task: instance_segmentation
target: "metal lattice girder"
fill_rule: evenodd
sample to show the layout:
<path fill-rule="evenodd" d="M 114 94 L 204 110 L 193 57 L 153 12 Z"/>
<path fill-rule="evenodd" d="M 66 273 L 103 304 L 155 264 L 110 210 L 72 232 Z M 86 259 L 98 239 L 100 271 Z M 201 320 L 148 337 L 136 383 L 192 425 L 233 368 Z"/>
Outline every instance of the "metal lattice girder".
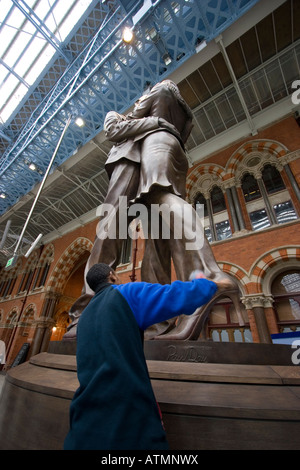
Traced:
<path fill-rule="evenodd" d="M 0 191 L 8 196 L 1 201 L 1 214 L 34 185 L 38 174 L 28 179 L 25 186 L 21 182 L 20 163 L 24 158 L 34 160 L 38 167 L 44 170 L 69 114 L 80 114 L 86 121 L 86 127 L 81 129 L 70 127 L 58 152 L 55 164 L 60 166 L 81 145 L 92 139 L 102 129 L 106 112 L 113 109 L 120 112 L 125 112 L 143 92 L 146 87 L 159 81 L 166 77 L 194 53 L 196 46 L 204 40 L 209 41 L 218 35 L 233 22 L 255 4 L 258 0 L 176 0 L 159 0 L 147 3 L 151 6 L 139 16 L 140 1 L 129 14 L 124 14 L 124 7 L 117 1 L 103 2 L 103 8 L 107 8 L 106 15 L 99 30 L 84 50 L 67 69 L 55 87 L 39 109 L 39 113 L 24 130 L 15 144 L 1 161 L 0 176 Z M 121 40 L 122 28 L 126 25 L 133 27 L 135 34 L 135 41 L 133 45 L 125 45 Z M 164 59 L 164 53 L 169 55 L 171 61 L 167 66 Z M 153 27 L 158 35 L 151 39 Z"/>

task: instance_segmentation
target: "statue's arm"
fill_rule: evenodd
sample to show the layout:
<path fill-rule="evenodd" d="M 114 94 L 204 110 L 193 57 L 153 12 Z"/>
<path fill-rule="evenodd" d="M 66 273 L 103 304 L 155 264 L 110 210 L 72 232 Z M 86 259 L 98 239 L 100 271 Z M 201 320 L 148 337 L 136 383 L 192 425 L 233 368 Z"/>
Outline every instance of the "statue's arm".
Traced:
<path fill-rule="evenodd" d="M 116 113 L 110 111 L 105 118 L 104 127 L 105 134 L 108 140 L 115 142 L 121 142 L 128 139 L 133 138 L 143 133 L 160 128 L 159 118 L 151 116 L 140 119 L 128 119 L 123 117 L 121 120 L 120 116 Z"/>

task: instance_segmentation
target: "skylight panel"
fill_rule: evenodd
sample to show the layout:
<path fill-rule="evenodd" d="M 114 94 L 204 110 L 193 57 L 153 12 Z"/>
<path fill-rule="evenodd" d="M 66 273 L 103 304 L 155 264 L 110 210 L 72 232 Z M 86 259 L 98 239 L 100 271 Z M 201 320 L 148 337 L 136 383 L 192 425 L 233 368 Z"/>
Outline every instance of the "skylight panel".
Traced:
<path fill-rule="evenodd" d="M 26 0 L 26 5 L 33 10 L 38 19 L 32 15 L 33 20 L 40 25 L 41 31 L 36 28 L 28 18 L 9 0 L 1 0 L 0 19 L 0 56 L 5 65 L 0 63 L 0 121 L 5 123 L 28 92 L 26 85 L 33 85 L 57 51 L 47 40 L 55 36 L 58 44 L 63 42 L 80 19 L 93 0 Z M 29 13 L 29 8 L 23 8 Z M 24 7 L 23 1 L 19 4 Z"/>
<path fill-rule="evenodd" d="M 26 79 L 28 83 L 33 84 L 37 76 L 39 75 L 40 71 L 44 69 L 55 53 L 56 52 L 52 46 L 51 45 L 47 45 L 40 56 L 37 58 L 35 58 L 31 66 L 28 71 L 28 74 L 26 75 Z"/>
<path fill-rule="evenodd" d="M 2 105 L 5 103 L 7 96 L 10 96 L 13 90 L 18 86 L 19 82 L 19 81 L 16 77 L 12 76 L 11 75 L 10 80 L 6 80 L 6 81 L 1 89 L 0 100 L 0 105 Z"/>

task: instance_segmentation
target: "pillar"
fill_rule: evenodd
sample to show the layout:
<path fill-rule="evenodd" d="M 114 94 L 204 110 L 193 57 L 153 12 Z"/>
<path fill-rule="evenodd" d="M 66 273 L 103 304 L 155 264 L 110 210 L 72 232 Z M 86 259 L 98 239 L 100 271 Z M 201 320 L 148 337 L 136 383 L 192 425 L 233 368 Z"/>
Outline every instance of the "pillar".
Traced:
<path fill-rule="evenodd" d="M 266 304 L 269 300 L 262 294 L 253 295 L 246 296 L 242 299 L 243 305 L 244 303 L 246 309 L 252 310 L 254 315 L 256 326 L 258 334 L 259 340 L 262 343 L 272 343 L 271 337 L 266 318 L 265 314 L 265 310 Z"/>
<path fill-rule="evenodd" d="M 34 337 L 33 344 L 31 351 L 31 357 L 41 352 L 47 351 L 48 346 L 51 334 L 51 329 L 54 324 L 53 316 L 55 312 L 55 309 L 59 296 L 57 293 L 48 293 L 45 299 L 41 315 L 36 322 L 36 332 Z"/>

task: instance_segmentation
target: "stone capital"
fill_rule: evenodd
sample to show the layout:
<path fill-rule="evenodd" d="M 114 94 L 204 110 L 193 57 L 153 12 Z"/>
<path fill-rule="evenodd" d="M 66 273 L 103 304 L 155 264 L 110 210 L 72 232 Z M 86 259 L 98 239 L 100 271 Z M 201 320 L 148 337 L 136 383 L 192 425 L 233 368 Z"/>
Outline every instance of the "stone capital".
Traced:
<path fill-rule="evenodd" d="M 268 308 L 273 306 L 273 297 L 271 296 L 267 296 L 263 294 L 250 294 L 252 295 L 245 296 L 241 299 L 246 309 L 252 309 L 256 307 Z"/>

